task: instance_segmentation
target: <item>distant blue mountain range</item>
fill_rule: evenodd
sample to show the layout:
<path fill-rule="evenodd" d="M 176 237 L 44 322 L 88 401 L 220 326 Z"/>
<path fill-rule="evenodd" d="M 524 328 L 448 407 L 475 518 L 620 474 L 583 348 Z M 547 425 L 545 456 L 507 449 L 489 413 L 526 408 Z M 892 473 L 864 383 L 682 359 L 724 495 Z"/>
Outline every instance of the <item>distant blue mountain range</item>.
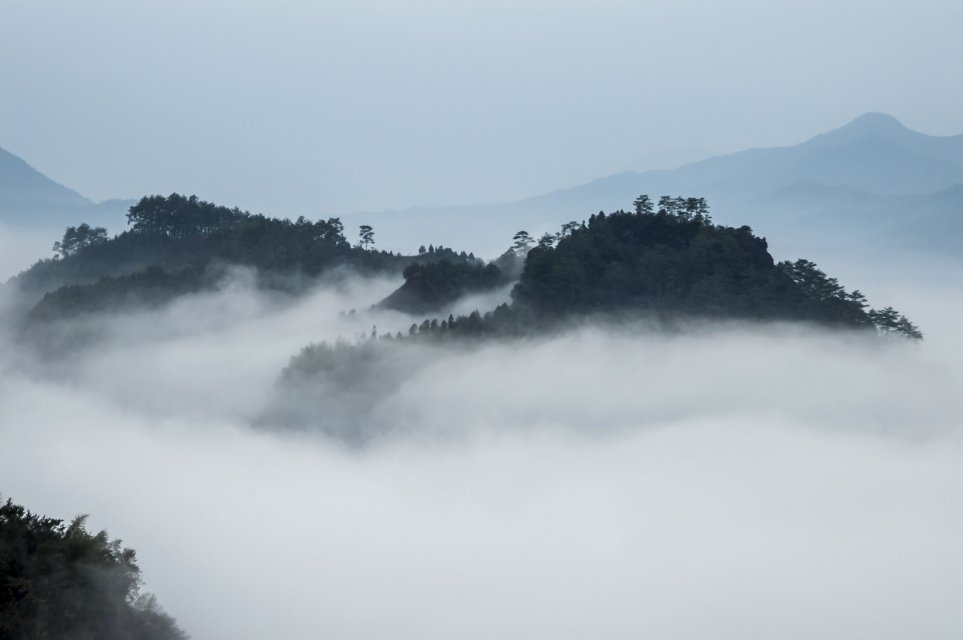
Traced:
<path fill-rule="evenodd" d="M 76 192 L 50 179 L 19 158 L 0 147 L 0 224 L 31 228 L 55 228 L 85 222 L 117 228 L 123 225 L 124 215 L 133 202 L 128 200 L 111 200 L 95 203 Z"/>
<path fill-rule="evenodd" d="M 946 253 L 963 251 L 963 136 L 935 137 L 912 131 L 889 115 L 868 112 L 842 127 L 793 146 L 747 150 L 688 164 L 674 169 L 614 174 L 582 185 L 510 203 L 463 207 L 413 208 L 401 211 L 352 214 L 345 222 L 364 221 L 373 225 L 383 239 L 432 237 L 446 245 L 464 244 L 467 238 L 491 252 L 508 245 L 513 232 L 524 229 L 534 234 L 555 230 L 563 222 L 582 219 L 600 210 L 628 209 L 636 195 L 688 195 L 708 197 L 716 222 L 738 226 L 745 224 L 793 250 L 828 244 L 883 249 L 902 248 Z"/>
<path fill-rule="evenodd" d="M 868 112 L 846 125 L 793 146 L 747 150 L 688 164 L 674 169 L 619 173 L 581 185 L 514 202 L 488 205 L 416 208 L 394 211 L 355 213 L 342 216 L 346 224 L 373 224 L 381 247 L 411 251 L 427 240 L 436 244 L 472 250 L 481 255 L 495 255 L 508 246 L 515 231 L 525 229 L 534 235 L 557 230 L 561 223 L 585 218 L 598 211 L 628 208 L 638 194 L 703 196 L 710 200 L 716 222 L 738 226 L 746 224 L 788 251 L 810 252 L 813 247 L 829 245 L 882 250 L 901 249 L 963 255 L 963 135 L 940 137 L 914 132 L 889 115 Z M 123 215 L 133 201 L 117 200 L 95 203 L 46 177 L 20 159 L 0 148 L 0 224 L 49 228 L 84 222 L 122 228 Z"/>

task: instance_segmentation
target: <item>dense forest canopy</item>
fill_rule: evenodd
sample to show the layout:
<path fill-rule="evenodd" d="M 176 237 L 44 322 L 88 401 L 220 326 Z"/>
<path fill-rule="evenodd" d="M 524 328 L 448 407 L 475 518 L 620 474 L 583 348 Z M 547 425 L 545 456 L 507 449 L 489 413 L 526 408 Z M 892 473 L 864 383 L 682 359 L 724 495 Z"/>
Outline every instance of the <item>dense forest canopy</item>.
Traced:
<path fill-rule="evenodd" d="M 923 335 L 907 318 L 890 307 L 879 310 L 870 308 L 864 295 L 857 290 L 850 292 L 808 260 L 774 262 L 765 239 L 755 236 L 748 226 L 736 228 L 713 224 L 704 198 L 661 197 L 656 207 L 647 195 L 636 198 L 634 211 L 601 212 L 580 223 L 566 223 L 557 234 L 545 234 L 537 241 L 523 231 L 515 235 L 513 251 L 526 255 L 520 278 L 512 292 L 512 302 L 488 312 L 412 325 L 409 335 L 514 335 L 543 330 L 567 319 L 591 316 L 640 316 L 663 322 L 683 319 L 806 321 L 829 327 L 870 330 L 917 339 Z"/>
<path fill-rule="evenodd" d="M 261 278 L 296 275 L 309 281 L 339 265 L 358 273 L 402 273 L 406 282 L 380 306 L 412 313 L 433 313 L 465 294 L 505 285 L 517 276 L 511 303 L 487 313 L 427 322 L 428 330 L 463 335 L 530 333 L 571 317 L 633 313 L 660 320 L 687 318 L 807 321 L 837 327 L 873 329 L 914 338 L 922 337 L 917 327 L 892 308 L 871 309 L 860 291 L 850 292 L 807 260 L 775 263 L 765 239 L 755 236 L 750 228 L 714 225 L 704 198 L 663 196 L 656 202 L 644 194 L 635 200 L 632 211 L 601 212 L 582 222 L 567 222 L 558 233 L 534 238 L 524 231 L 517 232 L 508 251 L 491 265 L 444 247 L 422 246 L 416 257 L 374 250 L 374 229 L 361 224 L 358 245 L 351 246 L 340 220 L 279 219 L 220 206 L 189 196 L 173 195 L 143 197 L 128 213 L 130 229 L 112 238 L 87 224 L 69 228 L 55 247 L 56 257 L 38 263 L 14 280 L 24 290 L 45 294 L 28 318 L 32 320 L 56 319 L 85 311 L 164 302 L 176 296 L 216 286 L 225 264 L 252 267 Z"/>
<path fill-rule="evenodd" d="M 349 264 L 360 271 L 374 271 L 386 268 L 401 269 L 406 262 L 387 252 L 367 251 L 352 246 L 345 237 L 343 225 L 338 218 L 310 221 L 302 217 L 294 221 L 269 217 L 216 205 L 199 199 L 195 196 L 186 197 L 175 193 L 168 196 L 147 196 L 130 208 L 128 216 L 129 230 L 108 239 L 100 229 L 91 230 L 87 225 L 67 229 L 63 238 L 55 247 L 57 258 L 39 262 L 16 279 L 22 289 L 49 291 L 65 284 L 85 284 L 107 276 L 119 277 L 151 266 L 169 269 L 206 265 L 217 262 L 254 267 L 261 270 L 285 272 L 298 271 L 314 276 L 326 268 L 340 264 Z"/>
<path fill-rule="evenodd" d="M 705 201 L 700 198 L 661 198 L 657 210 L 644 195 L 636 200 L 636 211 L 592 215 L 586 223 L 566 225 L 553 243 L 541 243 L 529 251 L 521 278 L 512 295 L 516 304 L 529 307 L 541 318 L 629 310 L 656 314 L 763 320 L 802 320 L 840 327 L 894 329 L 916 338 L 908 320 L 903 319 L 899 328 L 880 322 L 880 312 L 869 309 L 866 299 L 859 291 L 849 292 L 807 260 L 775 263 L 764 239 L 755 236 L 749 227 L 734 228 L 712 224 Z"/>
<path fill-rule="evenodd" d="M 475 257 L 440 246 L 415 257 L 374 250 L 374 229 L 362 224 L 356 247 L 347 240 L 343 224 L 338 218 L 311 221 L 301 217 L 295 220 L 272 218 L 176 194 L 168 196 L 146 196 L 128 210 L 129 230 L 108 239 L 105 229 L 83 225 L 68 228 L 54 247 L 55 258 L 41 260 L 10 283 L 29 296 L 43 297 L 31 317 L 35 320 L 68 317 L 78 312 L 110 309 L 118 306 L 162 303 L 181 294 L 215 287 L 226 266 L 253 267 L 263 285 L 305 285 L 341 266 L 362 274 L 384 273 L 399 274 L 415 260 L 424 265 L 443 260 L 455 265 L 476 263 Z"/>
<path fill-rule="evenodd" d="M 774 262 L 765 239 L 755 236 L 750 228 L 713 225 L 704 199 L 662 197 L 656 207 L 646 195 L 636 199 L 634 211 L 593 214 L 587 221 L 566 223 L 557 234 L 545 234 L 536 239 L 523 231 L 515 235 L 511 249 L 498 260 L 510 265 L 514 256 L 525 258 L 511 301 L 487 312 L 421 320 L 405 330 L 378 334 L 375 328 L 355 343 L 311 344 L 291 359 L 280 378 L 277 397 L 264 418 L 274 424 L 310 425 L 350 443 L 363 442 L 369 435 L 357 408 L 366 406 L 364 398 L 382 397 L 425 364 L 411 345 L 466 348 L 465 338 L 480 344 L 484 339 L 542 336 L 581 320 L 626 321 L 633 331 L 640 319 L 650 326 L 673 327 L 694 319 L 702 321 L 801 321 L 819 326 L 914 339 L 922 338 L 921 332 L 906 318 L 892 308 L 872 309 L 860 291 L 849 291 L 808 260 Z M 418 282 L 421 277 L 456 283 L 467 273 L 438 264 L 430 270 L 411 266 L 406 285 L 445 290 L 444 284 Z"/>
<path fill-rule="evenodd" d="M 111 540 L 104 530 L 93 535 L 85 529 L 85 516 L 78 517 L 69 523 L 35 514 L 9 500 L 0 504 L 0 639 L 98 640 L 110 638 L 133 640 L 183 640 L 188 637 L 159 606 L 154 597 L 141 591 L 141 578 L 134 550 L 122 546 L 121 540 Z"/>
<path fill-rule="evenodd" d="M 498 286 L 507 285 L 510 281 L 498 266 L 492 263 L 486 265 L 482 261 L 461 263 L 453 263 L 446 260 L 425 263 L 415 262 L 406 267 L 403 273 L 406 282 L 389 296 L 379 303 L 378 307 L 410 313 L 428 313 L 437 311 L 445 305 L 453 303 L 463 296 L 470 293 L 489 290 Z"/>

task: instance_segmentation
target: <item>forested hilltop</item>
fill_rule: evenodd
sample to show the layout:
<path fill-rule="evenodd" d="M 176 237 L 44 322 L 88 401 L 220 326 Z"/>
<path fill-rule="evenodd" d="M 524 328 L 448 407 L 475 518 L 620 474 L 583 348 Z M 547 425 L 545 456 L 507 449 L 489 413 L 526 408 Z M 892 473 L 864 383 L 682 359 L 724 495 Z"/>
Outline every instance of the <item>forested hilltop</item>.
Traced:
<path fill-rule="evenodd" d="M 765 242 L 747 226 L 736 228 L 713 224 L 705 199 L 662 196 L 656 204 L 646 195 L 637 198 L 632 211 L 601 212 L 580 223 L 572 222 L 536 240 L 523 231 L 515 234 L 513 246 L 496 261 L 487 264 L 470 254 L 432 245 L 410 256 L 375 250 L 374 229 L 362 224 L 357 244 L 351 245 L 338 218 L 314 221 L 271 218 L 175 194 L 145 197 L 128 211 L 129 230 L 109 239 L 105 230 L 84 225 L 69 228 L 54 246 L 57 257 L 40 261 L 11 283 L 39 299 L 27 316 L 27 324 L 72 317 L 79 313 L 164 302 L 178 295 L 216 287 L 230 266 L 251 267 L 263 286 L 305 287 L 322 275 L 343 266 L 355 274 L 386 273 L 404 276 L 404 285 L 377 306 L 413 314 L 435 313 L 464 295 L 507 285 L 516 279 L 511 302 L 482 314 L 426 320 L 407 329 L 408 337 L 519 335 L 541 332 L 573 317 L 630 315 L 667 323 L 683 318 L 802 321 L 840 328 L 867 329 L 920 339 L 919 329 L 892 308 L 872 309 L 859 290 L 850 292 L 807 260 L 775 263 Z"/>
<path fill-rule="evenodd" d="M 186 640 L 187 636 L 159 606 L 153 596 L 140 592 L 141 578 L 134 550 L 123 547 L 119 540 L 111 540 L 104 531 L 92 535 L 85 528 L 85 517 L 78 517 L 69 523 L 35 514 L 9 500 L 0 503 L 0 638 L 64 640 L 121 638 L 129 640 Z"/>
<path fill-rule="evenodd" d="M 445 305 L 453 303 L 463 296 L 471 293 L 489 290 L 499 286 L 510 284 L 511 280 L 509 275 L 493 263 L 462 264 L 443 261 L 423 263 L 411 263 L 402 273 L 406 283 L 377 305 L 381 308 L 395 310 L 411 314 L 416 314 L 436 312 Z"/>
<path fill-rule="evenodd" d="M 640 322 L 655 328 L 679 328 L 690 322 L 770 321 L 801 322 L 829 328 L 919 340 L 923 334 L 894 308 L 872 309 L 861 292 L 848 290 L 807 260 L 776 262 L 768 251 L 767 241 L 754 235 L 748 226 L 737 228 L 714 225 L 704 199 L 662 197 L 656 205 L 646 196 L 638 197 L 633 211 L 593 214 L 587 221 L 566 223 L 557 234 L 546 234 L 537 240 L 524 231 L 516 233 L 511 253 L 525 262 L 509 302 L 484 313 L 425 319 L 400 332 L 378 334 L 376 328 L 356 342 L 319 343 L 305 347 L 282 372 L 274 401 L 265 412 L 264 423 L 317 429 L 352 444 L 362 444 L 373 435 L 364 408 L 370 398 L 387 397 L 416 371 L 432 362 L 419 347 L 469 350 L 490 340 L 543 336 L 583 321 L 624 323 L 635 331 Z M 410 282 L 422 275 L 415 269 L 407 274 Z"/>
<path fill-rule="evenodd" d="M 29 320 L 46 320 L 68 317 L 84 311 L 108 310 L 126 305 L 157 304 L 179 295 L 215 287 L 227 267 L 236 266 L 254 268 L 262 285 L 293 288 L 303 287 L 340 266 L 361 274 L 387 273 L 399 274 L 416 260 L 421 265 L 443 261 L 457 266 L 480 263 L 472 256 L 439 246 L 413 257 L 375 249 L 374 229 L 362 224 L 357 244 L 352 245 L 339 218 L 311 221 L 302 217 L 292 221 L 221 206 L 175 193 L 168 196 L 144 196 L 127 214 L 129 229 L 111 238 L 104 229 L 85 224 L 68 228 L 54 247 L 55 257 L 41 260 L 7 284 L 17 288 L 29 299 L 40 299 Z"/>
<path fill-rule="evenodd" d="M 470 336 L 527 334 L 551 328 L 563 321 L 594 316 L 641 317 L 666 322 L 687 318 L 717 320 L 804 321 L 837 328 L 872 330 L 917 339 L 923 335 L 907 318 L 890 307 L 873 310 L 860 290 L 849 291 L 809 260 L 775 262 L 764 238 L 756 237 L 748 226 L 736 228 L 713 224 L 704 198 L 661 197 L 657 205 L 644 195 L 635 200 L 633 211 L 599 212 L 586 221 L 566 223 L 557 234 L 546 234 L 536 241 L 523 231 L 515 235 L 514 251 L 526 257 L 520 277 L 512 292 L 512 302 L 485 313 L 439 320 L 427 320 L 408 329 L 408 336 Z"/>

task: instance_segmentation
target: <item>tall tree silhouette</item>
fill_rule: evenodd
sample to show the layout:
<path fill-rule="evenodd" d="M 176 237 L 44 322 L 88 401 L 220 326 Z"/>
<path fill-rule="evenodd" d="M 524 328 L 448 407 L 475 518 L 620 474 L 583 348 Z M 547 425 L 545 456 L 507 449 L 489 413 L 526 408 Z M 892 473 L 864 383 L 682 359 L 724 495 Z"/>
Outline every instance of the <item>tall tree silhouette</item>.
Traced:
<path fill-rule="evenodd" d="M 373 228 L 369 225 L 360 225 L 359 230 L 360 246 L 366 250 L 375 245 Z"/>

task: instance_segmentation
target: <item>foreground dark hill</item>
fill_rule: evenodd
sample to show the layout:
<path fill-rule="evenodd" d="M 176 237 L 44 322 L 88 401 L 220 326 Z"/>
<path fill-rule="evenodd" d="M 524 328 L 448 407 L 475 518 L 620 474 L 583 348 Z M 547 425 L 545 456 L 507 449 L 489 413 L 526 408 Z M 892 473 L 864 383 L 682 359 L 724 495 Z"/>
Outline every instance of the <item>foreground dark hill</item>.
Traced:
<path fill-rule="evenodd" d="M 717 220 L 730 225 L 749 224 L 767 237 L 780 238 L 780 246 L 790 251 L 810 250 L 830 245 L 930 250 L 935 248 L 951 255 L 963 249 L 963 136 L 937 137 L 910 130 L 891 116 L 870 112 L 844 126 L 793 146 L 748 150 L 689 164 L 675 169 L 615 174 L 586 184 L 511 203 L 466 207 L 419 209 L 364 215 L 384 230 L 405 238 L 406 226 L 430 225 L 440 238 L 468 232 L 492 252 L 499 246 L 495 241 L 522 227 L 538 233 L 552 230 L 569 219 L 579 219 L 599 210 L 614 210 L 639 194 L 699 193 L 712 200 Z"/>
<path fill-rule="evenodd" d="M 120 546 L 122 541 L 109 539 L 105 531 L 93 535 L 85 530 L 85 517 L 78 517 L 68 524 L 60 520 L 34 514 L 8 500 L 0 503 L 0 638 L 7 640 L 33 639 L 64 640 L 90 639 L 161 640 L 183 640 L 187 637 L 158 605 L 153 596 L 140 592 L 141 577 L 134 550 Z"/>

